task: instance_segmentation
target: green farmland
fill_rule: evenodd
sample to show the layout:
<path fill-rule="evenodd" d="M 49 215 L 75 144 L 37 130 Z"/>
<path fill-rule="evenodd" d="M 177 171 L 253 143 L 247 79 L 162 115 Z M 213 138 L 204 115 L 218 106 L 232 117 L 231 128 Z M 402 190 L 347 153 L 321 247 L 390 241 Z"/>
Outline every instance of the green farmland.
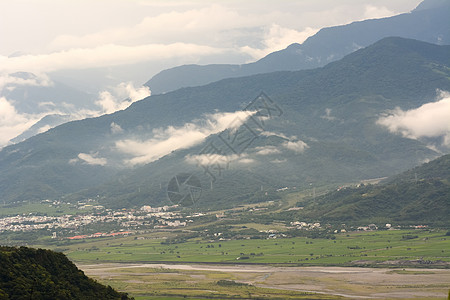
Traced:
<path fill-rule="evenodd" d="M 235 263 L 278 264 L 340 266 L 387 264 L 400 264 L 408 262 L 423 267 L 431 266 L 448 267 L 450 262 L 450 239 L 444 230 L 394 230 L 390 231 L 357 232 L 336 234 L 334 239 L 298 237 L 290 238 L 208 241 L 193 239 L 182 243 L 166 244 L 163 238 L 154 238 L 151 233 L 120 238 L 94 239 L 63 245 L 55 249 L 65 252 L 73 261 L 80 262 L 156 262 Z"/>
<path fill-rule="evenodd" d="M 386 297 L 386 291 L 399 294 L 401 299 L 411 299 L 418 293 L 425 293 L 428 299 L 438 299 L 449 290 L 450 240 L 445 230 L 394 230 L 390 231 L 355 232 L 335 234 L 334 239 L 319 238 L 315 239 L 303 237 L 291 238 L 209 241 L 194 239 L 182 243 L 170 244 L 158 233 L 116 238 L 89 240 L 64 246 L 64 251 L 90 276 L 121 291 L 126 291 L 138 299 L 198 299 L 203 298 L 232 299 L 334 299 L 349 297 Z M 326 289 L 326 294 L 319 294 Z M 227 284 L 221 285 L 224 280 Z"/>

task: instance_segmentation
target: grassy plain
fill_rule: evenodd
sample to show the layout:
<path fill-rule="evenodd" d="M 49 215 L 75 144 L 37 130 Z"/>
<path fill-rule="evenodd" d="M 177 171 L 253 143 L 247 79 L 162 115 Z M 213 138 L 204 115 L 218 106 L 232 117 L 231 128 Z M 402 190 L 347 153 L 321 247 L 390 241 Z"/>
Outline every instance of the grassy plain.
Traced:
<path fill-rule="evenodd" d="M 182 243 L 166 244 L 161 232 L 155 237 L 150 233 L 120 238 L 107 238 L 87 240 L 80 242 L 61 245 L 56 250 L 64 251 L 73 260 L 77 262 L 166 262 L 183 263 L 188 262 L 203 263 L 226 263 L 283 264 L 311 266 L 343 266 L 384 264 L 401 265 L 401 261 L 416 261 L 417 267 L 436 267 L 432 262 L 450 263 L 450 239 L 444 230 L 392 230 L 388 231 L 356 232 L 335 234 L 335 239 L 318 238 L 314 239 L 305 237 L 264 239 L 209 241 L 194 239 Z"/>

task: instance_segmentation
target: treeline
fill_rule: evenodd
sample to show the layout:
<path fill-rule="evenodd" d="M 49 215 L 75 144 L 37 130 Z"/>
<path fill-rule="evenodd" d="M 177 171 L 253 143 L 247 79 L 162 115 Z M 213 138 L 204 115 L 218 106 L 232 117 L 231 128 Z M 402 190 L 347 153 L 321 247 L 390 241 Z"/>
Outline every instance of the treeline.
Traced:
<path fill-rule="evenodd" d="M 118 292 L 109 286 L 105 286 L 88 277 L 71 262 L 64 254 L 42 249 L 36 249 L 25 247 L 10 247 L 0 246 L 0 300 L 13 299 L 58 299 L 62 300 L 67 299 L 119 299 L 123 300 L 130 299 L 127 294 Z"/>

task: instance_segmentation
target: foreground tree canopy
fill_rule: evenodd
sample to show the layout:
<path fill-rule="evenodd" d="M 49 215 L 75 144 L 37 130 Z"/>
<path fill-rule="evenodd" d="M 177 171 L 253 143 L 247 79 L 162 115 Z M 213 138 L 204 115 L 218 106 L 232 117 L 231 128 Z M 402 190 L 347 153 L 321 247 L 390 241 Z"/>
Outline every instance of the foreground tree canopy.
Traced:
<path fill-rule="evenodd" d="M 17 248 L 0 246 L 0 299 L 113 299 L 131 299 L 124 293 L 120 293 L 116 291 L 109 286 L 107 287 L 89 278 L 70 261 L 64 254 L 42 249 L 36 249 L 24 247 Z"/>

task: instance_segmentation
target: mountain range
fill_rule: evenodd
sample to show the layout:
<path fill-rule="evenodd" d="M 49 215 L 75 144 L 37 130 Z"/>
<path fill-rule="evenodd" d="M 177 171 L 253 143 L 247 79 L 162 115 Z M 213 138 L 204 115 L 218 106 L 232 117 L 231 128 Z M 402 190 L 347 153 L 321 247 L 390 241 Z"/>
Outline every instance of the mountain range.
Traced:
<path fill-rule="evenodd" d="M 71 87 L 42 74 L 38 75 L 27 72 L 19 72 L 1 76 L 0 81 L 0 98 L 2 99 L 3 105 L 7 104 L 6 121 L 2 122 L 2 127 L 6 125 L 13 127 L 18 125 L 22 122 L 26 123 L 30 122 L 33 126 L 23 131 L 15 131 L 18 135 L 3 141 L 4 137 L 0 137 L 0 149 L 9 139 L 9 143 L 17 143 L 46 130 L 71 120 L 84 118 L 85 112 L 98 110 L 95 101 L 97 96 Z"/>
<path fill-rule="evenodd" d="M 283 71 L 222 80 L 204 86 L 187 88 L 149 97 L 131 105 L 128 109 L 100 117 L 66 123 L 18 144 L 4 148 L 0 153 L 0 188 L 3 202 L 27 201 L 63 197 L 73 200 L 96 197 L 101 203 L 111 207 L 125 207 L 148 204 L 157 205 L 170 203 L 168 196 L 168 182 L 179 174 L 194 174 L 198 179 L 201 196 L 193 196 L 196 205 L 204 207 L 237 205 L 248 201 L 261 201 L 272 195 L 272 191 L 284 187 L 300 189 L 311 185 L 338 184 L 364 179 L 389 176 L 415 166 L 424 161 L 438 156 L 449 149 L 439 139 L 405 136 L 379 121 L 397 111 L 417 110 L 425 104 L 436 103 L 437 91 L 450 91 L 450 46 L 443 46 L 402 38 L 386 38 L 368 47 L 357 50 L 340 60 L 317 69 L 298 71 Z M 243 139 L 232 139 L 244 130 Z M 241 141 L 231 147 L 228 143 Z M 192 196 L 192 185 L 187 188 Z"/>
<path fill-rule="evenodd" d="M 185 65 L 165 70 L 152 77 L 146 84 L 151 90 L 153 94 L 157 94 L 175 90 L 182 87 L 199 86 L 226 78 L 246 76 L 263 73 L 278 71 L 310 69 L 324 66 L 329 63 L 338 60 L 360 48 L 366 47 L 385 37 L 395 36 L 413 39 L 443 45 L 450 44 L 450 0 L 425 0 L 412 12 L 385 18 L 360 21 L 344 25 L 324 28 L 301 44 L 295 43 L 283 50 L 272 53 L 255 62 L 241 65 L 222 64 L 204 65 Z"/>
<path fill-rule="evenodd" d="M 446 0 L 426 0 L 410 13 L 403 14 L 387 18 L 369 20 L 328 28 L 324 28 L 301 44 L 293 44 L 283 50 L 272 53 L 256 62 L 239 65 L 216 64 L 212 65 L 187 65 L 165 70 L 154 76 L 146 83 L 154 95 L 175 90 L 182 87 L 199 86 L 226 78 L 246 76 L 276 71 L 296 70 L 317 68 L 337 60 L 358 49 L 366 47 L 384 37 L 393 36 L 405 37 L 438 44 L 449 44 L 450 21 L 447 17 L 450 13 L 450 2 Z M 8 117 L 11 122 L 28 121 L 35 124 L 24 132 L 16 126 L 15 133 L 16 137 L 9 135 L 0 137 L 0 147 L 10 143 L 17 143 L 39 133 L 71 120 L 75 120 L 102 113 L 99 101 L 105 91 L 117 92 L 120 88 L 120 84 L 134 77 L 130 74 L 140 73 L 139 78 L 145 78 L 148 67 L 147 63 L 135 64 L 96 69 L 72 70 L 64 70 L 50 73 L 46 75 L 21 72 L 7 75 L 1 80 L 3 84 L 0 88 L 0 97 L 16 110 L 17 118 Z M 114 101 L 120 102 L 125 95 L 109 95 L 118 98 Z"/>

